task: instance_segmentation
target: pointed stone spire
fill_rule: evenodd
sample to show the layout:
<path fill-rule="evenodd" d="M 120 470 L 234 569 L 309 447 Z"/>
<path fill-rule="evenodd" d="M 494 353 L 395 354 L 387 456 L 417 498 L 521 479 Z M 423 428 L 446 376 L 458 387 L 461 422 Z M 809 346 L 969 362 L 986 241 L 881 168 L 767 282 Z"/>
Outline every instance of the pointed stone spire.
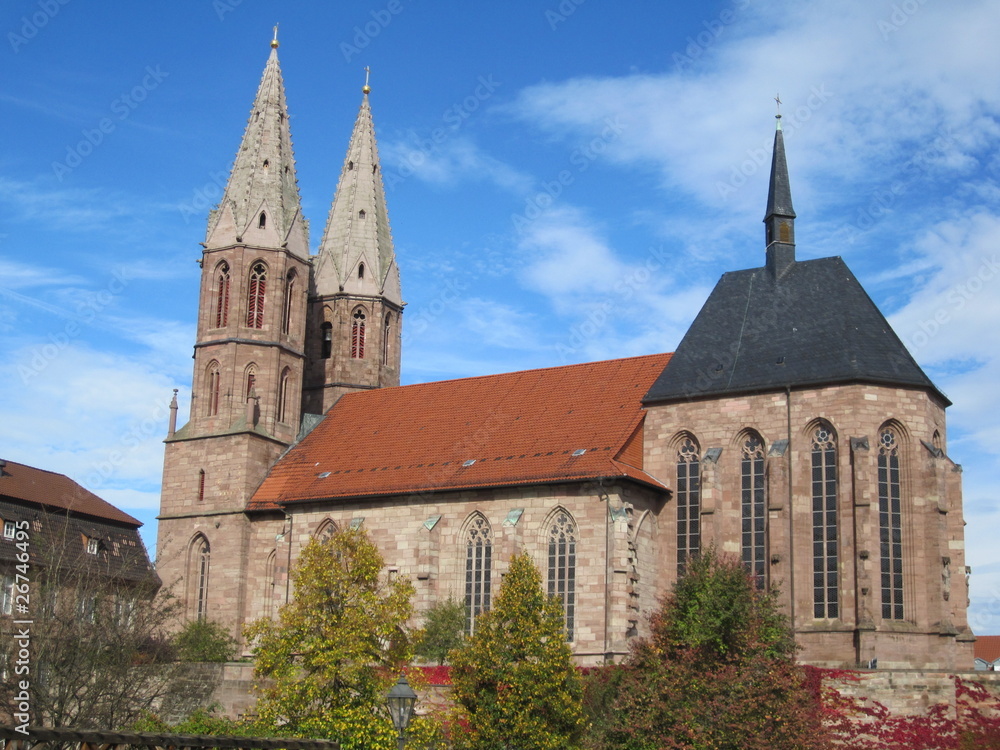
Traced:
<path fill-rule="evenodd" d="M 794 220 L 796 216 L 793 208 L 781 126 L 781 112 L 776 115 L 776 126 L 766 211 L 764 220 L 766 232 L 767 265 L 776 275 L 780 275 L 795 259 Z M 776 101 L 780 108 L 780 99 L 776 96 Z"/>
<path fill-rule="evenodd" d="M 277 25 L 270 52 L 243 137 L 222 199 L 209 218 L 206 245 L 210 248 L 242 243 L 275 247 L 285 246 L 300 257 L 308 257 L 307 228 L 302 216 L 285 94 L 277 53 Z"/>
<path fill-rule="evenodd" d="M 399 275 L 394 252 L 379 158 L 369 101 L 370 89 L 367 80 L 363 89 L 363 100 L 357 117 L 315 265 L 315 293 L 320 296 L 344 294 L 380 297 L 398 306 L 402 304 Z"/>

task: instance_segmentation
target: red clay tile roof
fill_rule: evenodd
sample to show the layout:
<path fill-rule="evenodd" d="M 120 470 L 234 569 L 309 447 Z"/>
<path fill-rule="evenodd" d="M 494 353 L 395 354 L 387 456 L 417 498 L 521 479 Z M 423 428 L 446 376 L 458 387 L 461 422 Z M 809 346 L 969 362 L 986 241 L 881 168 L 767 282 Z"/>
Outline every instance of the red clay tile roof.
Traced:
<path fill-rule="evenodd" d="M 997 661 L 1000 657 L 1000 636 L 996 635 L 990 636 L 977 636 L 974 645 L 974 658 L 981 659 L 990 663 Z"/>
<path fill-rule="evenodd" d="M 0 495 L 15 499 L 70 511 L 77 513 L 130 525 L 137 528 L 143 526 L 141 522 L 92 493 L 64 475 L 39 469 L 11 461 L 7 461 L 0 469 Z"/>
<path fill-rule="evenodd" d="M 624 476 L 659 488 L 664 485 L 637 467 L 619 459 L 619 454 L 643 418 L 641 399 L 669 361 L 669 353 L 647 356 L 359 392 L 344 395 L 330 410 L 323 421 L 276 464 L 248 503 L 248 510 L 270 509 L 291 501 L 390 495 Z"/>

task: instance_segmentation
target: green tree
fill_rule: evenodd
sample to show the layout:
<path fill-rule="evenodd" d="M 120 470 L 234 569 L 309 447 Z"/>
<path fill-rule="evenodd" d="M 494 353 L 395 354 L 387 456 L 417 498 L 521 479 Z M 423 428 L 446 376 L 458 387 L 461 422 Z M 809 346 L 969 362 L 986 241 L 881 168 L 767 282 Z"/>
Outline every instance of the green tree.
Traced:
<path fill-rule="evenodd" d="M 513 557 L 492 609 L 477 618 L 474 634 L 452 656 L 452 676 L 455 699 L 467 714 L 468 732 L 457 742 L 481 750 L 501 750 L 505 748 L 524 750 L 561 749 L 579 747 L 584 725 L 581 704 L 581 681 L 572 663 L 570 648 L 566 641 L 561 608 L 558 602 L 544 595 L 538 570 L 526 554 Z"/>
<path fill-rule="evenodd" d="M 599 690 L 614 685 L 610 714 L 594 746 L 642 750 L 670 748 L 739 748 L 743 750 L 809 750 L 828 747 L 828 738 L 822 726 L 818 698 L 808 689 L 803 671 L 796 665 L 793 635 L 777 604 L 775 592 L 761 592 L 740 561 L 720 558 L 711 550 L 689 564 L 687 572 L 651 619 L 651 637 L 635 642 L 628 658 L 611 679 L 604 675 L 597 684 Z"/>
<path fill-rule="evenodd" d="M 461 645 L 463 640 L 466 612 L 464 605 L 450 597 L 448 600 L 434 605 L 426 612 L 423 633 L 416 647 L 416 654 L 426 660 L 435 661 L 440 665 L 444 664 L 450 652 Z"/>
<path fill-rule="evenodd" d="M 223 662 L 232 661 L 237 653 L 237 642 L 225 627 L 219 623 L 207 620 L 191 620 L 174 636 L 173 643 L 179 660 L 193 662 Z"/>
<path fill-rule="evenodd" d="M 259 721 L 279 735 L 329 738 L 340 742 L 343 748 L 394 748 L 395 736 L 383 708 L 385 694 L 412 657 L 412 645 L 406 624 L 412 613 L 413 584 L 401 577 L 388 582 L 383 574 L 384 559 L 363 530 L 344 529 L 324 541 L 313 539 L 305 546 L 293 572 L 295 599 L 281 608 L 277 620 L 258 620 L 246 629 L 246 636 L 255 648 Z"/>

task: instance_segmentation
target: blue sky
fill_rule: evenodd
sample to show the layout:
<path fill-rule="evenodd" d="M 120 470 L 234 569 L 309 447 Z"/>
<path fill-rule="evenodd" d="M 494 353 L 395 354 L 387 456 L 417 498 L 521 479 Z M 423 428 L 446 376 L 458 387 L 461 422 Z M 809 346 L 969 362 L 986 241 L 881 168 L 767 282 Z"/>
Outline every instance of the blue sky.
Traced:
<path fill-rule="evenodd" d="M 841 254 L 937 385 L 952 399 L 948 452 L 964 469 L 968 562 L 974 568 L 972 622 L 978 633 L 1000 632 L 1000 554 L 992 536 L 1000 526 L 1000 430 L 990 417 L 1000 412 L 1000 149 L 1000 5 L 989 0 L 792 2 L 601 2 L 593 0 L 488 3 L 412 0 L 325 3 L 210 0 L 147 3 L 17 0 L 0 8 L 0 114 L 5 125 L 0 157 L 0 456 L 67 474 L 141 519 L 152 551 L 168 400 L 177 387 L 187 414 L 200 249 L 208 209 L 219 199 L 266 59 L 272 25 L 280 21 L 280 49 L 304 208 L 317 246 L 370 65 L 371 96 L 407 310 L 403 362 L 406 383 L 673 350 L 721 273 L 763 263 L 763 216 L 776 92 L 780 92 L 801 259 Z"/>

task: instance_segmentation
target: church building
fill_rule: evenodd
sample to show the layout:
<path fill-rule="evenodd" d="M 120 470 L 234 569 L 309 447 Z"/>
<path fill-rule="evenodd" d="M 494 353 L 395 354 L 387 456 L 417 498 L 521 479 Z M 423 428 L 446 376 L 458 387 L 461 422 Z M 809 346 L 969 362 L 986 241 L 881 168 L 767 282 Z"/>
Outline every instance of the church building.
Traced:
<path fill-rule="evenodd" d="M 157 551 L 157 572 L 181 599 L 187 617 L 217 620 L 236 632 L 255 618 L 271 616 L 294 595 L 288 574 L 308 539 L 345 527 L 364 528 L 386 557 L 386 577 L 407 576 L 415 583 L 417 612 L 452 598 L 466 604 L 468 631 L 490 603 L 515 552 L 528 552 L 563 609 L 566 634 L 580 665 L 620 660 L 692 556 L 709 547 L 742 559 L 761 587 L 775 587 L 796 631 L 802 661 L 818 665 L 972 669 L 974 638 L 969 630 L 960 469 L 947 455 L 946 398 L 925 375 L 840 257 L 797 261 L 794 212 L 778 116 L 759 267 L 724 274 L 675 352 L 400 387 L 402 298 L 366 85 L 318 253 L 312 256 L 298 191 L 284 90 L 274 41 L 222 201 L 209 217 L 203 255 L 190 419 L 178 430 L 175 397 L 166 444 Z"/>

